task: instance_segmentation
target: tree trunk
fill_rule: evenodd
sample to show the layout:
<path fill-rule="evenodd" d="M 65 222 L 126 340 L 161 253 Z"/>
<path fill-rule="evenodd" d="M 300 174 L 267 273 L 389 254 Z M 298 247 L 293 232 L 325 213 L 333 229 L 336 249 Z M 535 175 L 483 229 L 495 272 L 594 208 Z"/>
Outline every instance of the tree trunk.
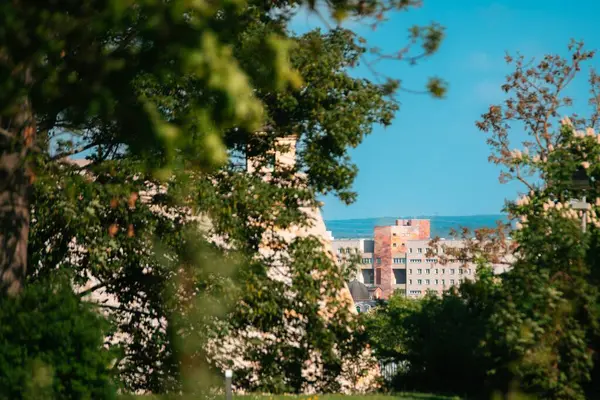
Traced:
<path fill-rule="evenodd" d="M 8 295 L 15 296 L 19 294 L 22 289 L 27 269 L 27 253 L 30 222 L 30 202 L 31 178 L 28 173 L 27 162 L 28 153 L 34 141 L 35 127 L 30 105 L 28 101 L 23 101 L 18 110 L 8 118 L 0 118 L 0 296 Z"/>

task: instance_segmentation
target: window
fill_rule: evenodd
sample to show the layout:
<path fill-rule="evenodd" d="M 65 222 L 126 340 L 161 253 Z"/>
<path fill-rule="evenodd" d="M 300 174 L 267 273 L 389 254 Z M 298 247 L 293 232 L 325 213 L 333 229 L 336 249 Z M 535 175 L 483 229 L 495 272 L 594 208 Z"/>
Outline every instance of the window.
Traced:
<path fill-rule="evenodd" d="M 363 280 L 365 284 L 373 284 L 374 282 L 374 271 L 371 269 L 368 269 L 360 271 L 362 272 Z"/>
<path fill-rule="evenodd" d="M 397 234 L 395 233 L 393 233 L 393 236 L 397 236 Z"/>
<path fill-rule="evenodd" d="M 346 249 L 346 254 L 350 254 L 351 253 L 351 249 L 349 248 Z"/>
<path fill-rule="evenodd" d="M 434 281 L 437 286 L 439 284 L 439 280 L 437 279 L 434 280 Z"/>
<path fill-rule="evenodd" d="M 409 253 L 413 253 L 413 249 L 411 247 L 409 250 Z"/>
<path fill-rule="evenodd" d="M 450 282 L 451 285 L 454 285 L 455 281 L 454 279 L 451 279 Z"/>
<path fill-rule="evenodd" d="M 407 273 L 412 274 L 412 269 L 407 270 L 410 271 Z"/>
<path fill-rule="evenodd" d="M 426 285 L 429 285 L 430 284 L 430 280 L 428 279 L 425 280 Z"/>
<path fill-rule="evenodd" d="M 435 269 L 435 273 L 436 275 L 439 274 L 439 269 Z"/>
<path fill-rule="evenodd" d="M 422 253 L 422 248 L 418 248 L 417 251 L 418 249 L 418 253 Z"/>
<path fill-rule="evenodd" d="M 431 270 L 430 269 L 426 269 L 426 272 L 424 273 L 429 274 L 431 273 Z"/>
<path fill-rule="evenodd" d="M 267 155 L 266 163 L 266 167 L 272 170 L 275 168 L 276 158 L 276 156 L 274 152 L 271 152 L 271 153 Z"/>
<path fill-rule="evenodd" d="M 420 259 L 411 259 L 410 262 L 413 263 L 420 263 L 423 261 Z"/>
<path fill-rule="evenodd" d="M 411 290 L 410 293 L 412 295 L 416 295 L 421 294 L 421 291 L 419 290 Z"/>
<path fill-rule="evenodd" d="M 468 272 L 468 274 L 471 275 L 472 271 L 469 267 Z"/>
<path fill-rule="evenodd" d="M 409 284 L 413 285 L 412 284 L 412 279 L 409 279 Z"/>
<path fill-rule="evenodd" d="M 381 283 L 381 270 L 382 269 L 378 268 L 375 273 L 375 284 L 380 285 Z"/>
<path fill-rule="evenodd" d="M 401 264 L 401 260 L 403 259 L 400 258 L 394 258 L 393 261 L 394 264 Z"/>
<path fill-rule="evenodd" d="M 381 258 L 378 257 L 377 260 L 377 264 L 381 264 L 382 260 L 381 262 Z"/>
<path fill-rule="evenodd" d="M 442 279 L 442 285 L 445 285 L 445 279 Z"/>
<path fill-rule="evenodd" d="M 339 254 L 343 254 L 344 253 L 344 249 L 343 248 L 339 248 L 338 250 Z"/>
<path fill-rule="evenodd" d="M 362 261 L 363 264 L 372 264 L 373 259 L 371 258 L 363 258 Z"/>
<path fill-rule="evenodd" d="M 463 274 L 463 270 L 461 267 L 459 270 L 459 275 L 462 275 Z"/>
<path fill-rule="evenodd" d="M 426 262 L 431 263 L 437 263 L 437 260 L 432 258 L 428 258 L 430 259 L 426 259 Z"/>
<path fill-rule="evenodd" d="M 393 269 L 393 274 L 396 286 L 397 285 L 402 285 L 406 284 L 406 270 L 404 269 Z"/>
<path fill-rule="evenodd" d="M 392 247 L 393 245 L 393 247 L 397 247 L 397 243 L 393 243 Z"/>
<path fill-rule="evenodd" d="M 451 275 L 455 274 L 455 269 L 450 269 L 450 273 Z"/>
<path fill-rule="evenodd" d="M 417 269 L 417 274 L 421 275 L 422 273 L 422 269 Z"/>
<path fill-rule="evenodd" d="M 418 279 L 417 282 L 418 285 L 421 285 L 422 284 L 422 280 L 420 279 Z"/>

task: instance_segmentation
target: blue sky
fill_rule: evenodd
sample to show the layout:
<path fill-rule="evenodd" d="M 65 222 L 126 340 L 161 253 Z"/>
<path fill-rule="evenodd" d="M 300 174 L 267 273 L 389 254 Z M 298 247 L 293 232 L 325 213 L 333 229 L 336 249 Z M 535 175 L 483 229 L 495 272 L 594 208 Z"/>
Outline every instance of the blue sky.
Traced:
<path fill-rule="evenodd" d="M 564 53 L 570 39 L 584 40 L 588 49 L 600 49 L 600 36 L 597 25 L 600 14 L 600 2 L 592 0 L 520 0 L 489 1 L 481 0 L 425 0 L 422 8 L 392 15 L 389 21 L 375 31 L 362 27 L 358 28 L 359 33 L 367 38 L 370 44 L 391 51 L 404 45 L 408 26 L 436 21 L 446 28 L 446 36 L 439 53 L 413 67 L 396 63 L 381 64 L 379 69 L 388 75 L 402 80 L 405 86 L 420 90 L 429 76 L 439 76 L 450 84 L 446 99 L 436 100 L 426 96 L 403 94 L 399 96 L 402 106 L 393 124 L 386 129 L 378 128 L 351 154 L 360 171 L 354 186 L 359 199 L 348 207 L 332 196 L 324 197 L 324 219 L 341 219 L 409 215 L 470 215 L 499 213 L 506 198 L 513 199 L 522 188 L 516 184 L 500 184 L 497 180 L 499 169 L 487 162 L 489 150 L 485 142 L 486 136 L 473 125 L 490 105 L 502 100 L 501 85 L 509 69 L 503 61 L 506 50 L 512 53 L 519 51 L 525 55 L 539 57 L 547 53 Z M 577 101 L 587 103 L 586 75 L 582 74 L 569 93 Z M 293 21 L 292 29 L 300 32 L 318 25 L 316 17 L 302 14 Z M 600 54 L 588 65 L 600 67 Z M 358 70 L 357 74 L 370 78 L 366 71 Z"/>

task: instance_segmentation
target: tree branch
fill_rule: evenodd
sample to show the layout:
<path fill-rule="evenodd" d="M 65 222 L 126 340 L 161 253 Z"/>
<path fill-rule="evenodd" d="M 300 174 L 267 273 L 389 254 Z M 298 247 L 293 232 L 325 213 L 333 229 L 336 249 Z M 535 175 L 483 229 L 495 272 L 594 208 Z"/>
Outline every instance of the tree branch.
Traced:
<path fill-rule="evenodd" d="M 88 150 L 101 144 L 101 143 L 94 142 L 83 146 L 61 153 L 55 155 L 50 158 L 53 161 L 59 160 L 63 158 L 71 156 L 82 152 Z"/>
<path fill-rule="evenodd" d="M 3 128 L 0 128 L 0 133 L 8 138 L 13 138 L 14 136 L 14 134 L 7 130 Z"/>
<path fill-rule="evenodd" d="M 120 306 L 113 306 L 104 304 L 92 303 L 98 307 L 103 308 L 110 309 L 115 311 L 119 311 L 126 312 L 139 315 L 143 315 L 149 317 L 159 319 L 155 316 L 147 312 L 139 310 L 134 310 L 130 309 Z"/>
<path fill-rule="evenodd" d="M 81 298 L 86 296 L 86 295 L 90 294 L 98 289 L 99 289 L 106 286 L 107 283 L 106 282 L 102 282 L 89 288 L 77 294 L 77 296 Z"/>
<path fill-rule="evenodd" d="M 528 182 L 523 178 L 520 172 L 520 166 L 517 165 L 516 168 L 516 178 L 526 186 L 531 191 L 535 190 L 534 189 L 534 187 Z"/>

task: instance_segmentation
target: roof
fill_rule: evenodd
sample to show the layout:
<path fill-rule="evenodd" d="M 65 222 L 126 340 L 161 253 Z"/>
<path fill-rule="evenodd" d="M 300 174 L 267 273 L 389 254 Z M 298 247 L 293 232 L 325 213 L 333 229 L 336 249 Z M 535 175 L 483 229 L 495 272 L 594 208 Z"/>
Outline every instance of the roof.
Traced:
<path fill-rule="evenodd" d="M 355 279 L 348 283 L 348 288 L 352 297 L 355 302 L 359 301 L 370 300 L 369 291 L 365 284 L 362 283 Z"/>

